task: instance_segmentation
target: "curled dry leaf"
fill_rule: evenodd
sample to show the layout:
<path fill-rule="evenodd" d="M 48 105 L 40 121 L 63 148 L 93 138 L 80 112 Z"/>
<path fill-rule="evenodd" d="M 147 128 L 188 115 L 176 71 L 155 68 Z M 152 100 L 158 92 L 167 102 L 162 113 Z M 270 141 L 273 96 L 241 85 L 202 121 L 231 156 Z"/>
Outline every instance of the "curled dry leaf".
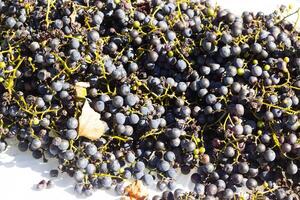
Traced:
<path fill-rule="evenodd" d="M 129 185 L 125 188 L 125 192 L 127 196 L 126 196 L 121 199 L 132 200 L 146 200 L 148 196 L 148 192 L 146 188 L 143 184 L 142 181 L 138 180 Z"/>
<path fill-rule="evenodd" d="M 74 24 L 76 21 L 77 16 L 78 18 L 78 13 L 76 9 L 75 8 L 74 4 L 72 4 L 73 11 L 70 16 L 71 23 Z"/>
<path fill-rule="evenodd" d="M 79 136 L 82 136 L 87 138 L 91 140 L 96 140 L 100 138 L 108 129 L 107 123 L 101 120 L 100 119 L 100 114 L 94 111 L 90 106 L 88 100 L 86 100 L 82 109 L 82 112 L 80 117 L 79 118 L 79 128 L 78 132 Z"/>
<path fill-rule="evenodd" d="M 87 94 L 87 92 L 86 88 L 90 87 L 90 86 L 89 82 L 79 82 L 75 83 L 75 89 L 76 97 L 81 98 L 85 98 Z"/>

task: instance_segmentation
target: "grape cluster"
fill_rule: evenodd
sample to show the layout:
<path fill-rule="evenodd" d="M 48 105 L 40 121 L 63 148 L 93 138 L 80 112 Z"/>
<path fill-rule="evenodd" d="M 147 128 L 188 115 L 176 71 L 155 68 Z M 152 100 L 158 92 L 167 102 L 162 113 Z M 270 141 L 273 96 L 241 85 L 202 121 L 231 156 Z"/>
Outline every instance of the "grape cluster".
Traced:
<path fill-rule="evenodd" d="M 76 180 L 75 192 L 89 196 L 98 188 L 115 188 L 117 194 L 124 194 L 127 180 L 138 179 L 148 186 L 156 185 L 159 190 L 164 191 L 162 196 L 156 196 L 152 199 L 224 199 L 245 198 L 246 192 L 251 199 L 265 198 L 283 200 L 297 199 L 300 191 L 298 171 L 300 152 L 299 134 L 300 122 L 300 51 L 299 32 L 295 31 L 295 26 L 287 21 L 291 8 L 283 6 L 271 14 L 245 12 L 239 16 L 203 0 L 154 0 L 150 1 L 98 0 L 83 1 L 45 0 L 0 0 L 0 104 L 0 153 L 6 150 L 8 138 L 17 138 L 19 151 L 32 151 L 33 158 L 46 160 L 52 158 L 59 160 L 58 171 L 67 173 Z M 92 107 L 108 125 L 108 131 L 97 140 L 92 140 L 79 136 L 78 131 L 81 110 L 86 99 Z M 194 187 L 193 191 L 185 191 L 177 187 L 176 178 L 179 173 L 190 174 Z M 75 85 L 81 82 L 89 83 L 86 96 L 76 95 Z M 59 172 L 55 169 L 49 174 L 55 177 Z"/>

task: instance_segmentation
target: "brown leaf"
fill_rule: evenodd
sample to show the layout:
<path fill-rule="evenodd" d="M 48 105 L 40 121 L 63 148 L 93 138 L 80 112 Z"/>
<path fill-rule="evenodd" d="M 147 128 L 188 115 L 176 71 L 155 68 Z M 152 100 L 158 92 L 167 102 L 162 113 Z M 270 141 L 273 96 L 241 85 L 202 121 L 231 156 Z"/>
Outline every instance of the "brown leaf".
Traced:
<path fill-rule="evenodd" d="M 138 180 L 134 182 L 126 187 L 125 190 L 127 197 L 123 197 L 129 200 L 143 200 L 147 199 L 148 195 L 148 191 L 147 190 L 145 186 L 144 188 L 142 181 Z"/>
<path fill-rule="evenodd" d="M 100 119 L 100 114 L 94 111 L 90 106 L 88 100 L 86 100 L 82 109 L 82 112 L 80 117 L 79 118 L 79 128 L 78 132 L 79 136 L 82 136 L 87 138 L 91 140 L 96 140 L 100 138 L 108 129 L 107 123 L 101 120 Z"/>

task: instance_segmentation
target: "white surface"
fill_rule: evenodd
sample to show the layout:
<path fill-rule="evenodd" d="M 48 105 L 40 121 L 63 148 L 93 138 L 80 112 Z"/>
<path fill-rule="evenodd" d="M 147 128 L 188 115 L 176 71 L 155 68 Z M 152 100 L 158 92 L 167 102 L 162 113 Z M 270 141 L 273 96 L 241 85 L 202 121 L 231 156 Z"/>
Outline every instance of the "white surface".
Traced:
<path fill-rule="evenodd" d="M 9 148 L 4 154 L 0 154 L 0 200 L 13 199 L 46 200 L 50 199 L 53 200 L 68 200 L 82 198 L 74 195 L 73 190 L 73 185 L 74 181 L 66 175 L 53 179 L 55 186 L 51 189 L 47 189 L 40 191 L 35 191 L 35 184 L 36 184 L 43 179 L 49 180 L 49 170 L 56 168 L 57 164 L 53 159 L 47 163 L 42 163 L 42 160 L 37 160 L 33 159 L 30 153 L 22 153 L 14 148 Z M 251 11 L 262 11 L 265 13 L 269 13 L 283 4 L 287 5 L 291 3 L 295 6 L 294 11 L 300 6 L 300 0 L 219 0 L 218 3 L 221 7 L 226 8 L 237 14 L 241 14 L 244 10 Z M 94 195 L 88 198 L 89 200 L 114 199 L 119 199 L 118 197 L 112 196 L 113 192 L 110 191 L 98 190 Z M 178 181 L 181 187 L 189 182 L 188 178 L 181 177 Z"/>

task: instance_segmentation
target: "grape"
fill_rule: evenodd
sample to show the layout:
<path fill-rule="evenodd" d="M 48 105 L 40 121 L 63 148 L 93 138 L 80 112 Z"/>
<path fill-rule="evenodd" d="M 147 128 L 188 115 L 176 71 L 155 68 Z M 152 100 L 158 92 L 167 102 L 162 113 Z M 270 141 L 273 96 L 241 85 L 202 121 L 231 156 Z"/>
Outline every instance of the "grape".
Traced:
<path fill-rule="evenodd" d="M 140 119 L 138 115 L 136 114 L 131 114 L 129 117 L 129 122 L 132 124 L 137 124 L 138 123 Z"/>
<path fill-rule="evenodd" d="M 165 144 L 161 141 L 156 141 L 155 145 L 155 149 L 160 151 L 165 149 Z"/>
<path fill-rule="evenodd" d="M 18 149 L 22 152 L 24 152 L 28 150 L 28 142 L 24 141 L 20 141 L 18 145 Z M 6 148 L 6 146 L 2 144 L 0 144 L 1 149 L 0 150 L 3 150 L 0 152 L 3 152 Z"/>
<path fill-rule="evenodd" d="M 132 107 L 133 106 L 137 103 L 137 97 L 134 95 L 129 93 L 125 98 L 125 103 L 128 105 Z"/>
<path fill-rule="evenodd" d="M 265 151 L 263 155 L 265 160 L 268 162 L 271 162 L 275 160 L 276 156 L 275 152 L 273 150 L 269 149 Z"/>
<path fill-rule="evenodd" d="M 175 160 L 176 158 L 175 154 L 171 151 L 169 151 L 164 154 L 164 159 L 167 161 L 171 162 Z"/>
<path fill-rule="evenodd" d="M 208 88 L 210 85 L 210 81 L 206 78 L 204 78 L 200 80 L 199 85 L 201 88 Z"/>
<path fill-rule="evenodd" d="M 68 150 L 67 150 L 64 152 L 64 156 L 63 154 L 64 159 L 69 160 L 69 161 L 74 159 L 75 155 L 73 151 L 70 149 Z"/>
<path fill-rule="evenodd" d="M 297 165 L 293 163 L 289 163 L 286 170 L 289 175 L 295 175 L 297 173 L 298 169 Z"/>
<path fill-rule="evenodd" d="M 177 173 L 175 169 L 174 168 L 170 168 L 170 169 L 166 171 L 166 175 L 171 178 L 175 178 L 177 175 Z"/>
<path fill-rule="evenodd" d="M 100 36 L 98 32 L 93 30 L 88 33 L 88 38 L 92 41 L 97 42 L 100 38 Z"/>
<path fill-rule="evenodd" d="M 53 177 L 57 177 L 59 173 L 59 171 L 55 169 L 51 170 L 50 171 L 50 176 Z"/>
<path fill-rule="evenodd" d="M 5 142 L 1 141 L 0 142 L 0 153 L 5 151 L 7 147 L 7 144 Z"/>
<path fill-rule="evenodd" d="M 94 107 L 96 111 L 100 112 L 104 111 L 105 107 L 105 103 L 104 102 L 100 100 L 100 101 L 95 102 L 95 103 Z"/>
<path fill-rule="evenodd" d="M 172 147 L 176 147 L 180 146 L 180 139 L 178 138 L 174 138 L 176 139 L 172 139 L 170 142 L 170 144 Z"/>
<path fill-rule="evenodd" d="M 137 171 L 136 173 L 135 171 L 134 177 L 135 179 L 140 180 L 142 179 L 145 173 L 142 171 Z"/>
<path fill-rule="evenodd" d="M 234 193 L 232 189 L 228 188 L 224 190 L 223 194 L 223 198 L 226 199 L 232 199 L 234 197 Z"/>
<path fill-rule="evenodd" d="M 155 129 L 157 129 L 158 128 L 160 124 L 160 120 L 158 119 L 153 119 L 149 121 L 149 124 L 150 128 Z"/>
<path fill-rule="evenodd" d="M 118 183 L 115 188 L 116 193 L 119 195 L 123 195 L 125 192 L 126 184 L 123 182 L 119 183 Z"/>
<path fill-rule="evenodd" d="M 77 183 L 76 185 L 75 183 L 74 191 L 78 194 L 82 194 L 83 190 L 83 184 L 81 183 Z"/>
<path fill-rule="evenodd" d="M 143 171 L 145 168 L 145 164 L 141 161 L 137 161 L 135 165 L 135 170 L 139 171 Z"/>
<path fill-rule="evenodd" d="M 124 101 L 122 97 L 121 96 L 117 96 L 112 99 L 112 103 L 115 107 L 120 108 L 123 104 Z"/>
<path fill-rule="evenodd" d="M 206 102 L 208 105 L 212 105 L 216 103 L 217 100 L 216 96 L 212 94 L 208 94 L 206 97 Z"/>
<path fill-rule="evenodd" d="M 191 152 L 195 150 L 196 146 L 196 144 L 195 143 L 190 141 L 190 142 L 183 143 L 185 144 L 183 145 L 185 150 Z"/>
<path fill-rule="evenodd" d="M 132 135 L 134 130 L 133 131 L 133 127 L 129 125 L 125 125 L 124 128 L 125 128 L 123 133 L 122 131 L 122 134 L 126 135 L 127 136 L 131 136 Z"/>
<path fill-rule="evenodd" d="M 109 169 L 114 172 L 117 172 L 120 168 L 120 164 L 117 160 L 113 160 L 115 161 L 111 161 L 113 162 L 109 164 Z"/>
<path fill-rule="evenodd" d="M 127 162 L 132 163 L 134 162 L 136 158 L 134 154 L 130 151 L 126 154 L 126 156 L 125 157 Z"/>
<path fill-rule="evenodd" d="M 263 72 L 260 66 L 256 66 L 252 67 L 251 71 L 252 75 L 257 77 L 261 76 Z"/>
<path fill-rule="evenodd" d="M 108 189 L 112 187 L 112 179 L 109 177 L 104 177 L 101 179 L 101 183 L 104 188 Z"/>
<path fill-rule="evenodd" d="M 29 49 L 33 52 L 35 52 L 38 48 L 39 50 L 40 46 L 38 42 L 33 42 L 29 45 Z"/>
<path fill-rule="evenodd" d="M 177 85 L 176 91 L 177 90 L 179 92 L 185 92 L 187 89 L 187 85 L 183 82 L 179 82 Z"/>
<path fill-rule="evenodd" d="M 73 118 L 69 118 L 67 121 L 67 127 L 70 129 L 76 129 L 78 126 L 78 120 L 77 119 L 72 117 Z"/>
<path fill-rule="evenodd" d="M 220 94 L 225 95 L 228 93 L 228 88 L 225 86 L 221 86 L 219 89 Z"/>
<path fill-rule="evenodd" d="M 244 131 L 243 132 L 247 135 L 251 134 L 253 130 L 253 128 L 249 125 L 245 124 L 247 125 L 244 125 L 243 129 Z"/>
<path fill-rule="evenodd" d="M 205 191 L 205 186 L 203 184 L 197 183 L 196 183 L 194 187 L 194 191 L 199 195 L 204 195 Z"/>
<path fill-rule="evenodd" d="M 185 61 L 181 59 L 180 58 L 177 62 L 176 67 L 178 70 L 182 72 L 186 69 L 187 65 Z"/>
<path fill-rule="evenodd" d="M 88 160 L 85 158 L 79 158 L 76 163 L 76 165 L 77 167 L 82 169 L 86 168 L 88 164 Z"/>
<path fill-rule="evenodd" d="M 81 58 L 81 57 L 80 53 L 76 50 L 71 50 L 70 52 L 70 56 L 71 60 L 76 62 L 77 60 L 78 62 Z"/>
<path fill-rule="evenodd" d="M 237 68 L 233 66 L 228 66 L 226 69 L 226 73 L 228 76 L 229 77 L 233 77 L 237 75 Z"/>
<path fill-rule="evenodd" d="M 244 130 L 243 126 L 239 124 L 238 124 L 234 126 L 233 129 L 234 134 L 239 135 L 243 134 Z"/>
<path fill-rule="evenodd" d="M 150 185 L 152 185 L 154 181 L 153 176 L 149 174 L 146 174 L 143 176 L 143 180 L 145 184 L 149 186 Z"/>
<path fill-rule="evenodd" d="M 59 94 L 60 98 L 62 99 L 66 99 L 69 95 L 70 94 L 66 91 L 61 91 Z"/>
<path fill-rule="evenodd" d="M 49 153 L 53 156 L 57 155 L 59 150 L 57 146 L 51 145 L 50 145 L 49 149 Z"/>
<path fill-rule="evenodd" d="M 68 149 L 69 145 L 69 141 L 67 140 L 61 140 L 60 144 L 58 146 L 59 149 L 63 151 Z"/>
<path fill-rule="evenodd" d="M 77 131 L 72 129 L 68 129 L 65 134 L 65 135 L 67 139 L 72 139 L 72 140 L 76 139 L 77 135 L 78 135 Z"/>
<path fill-rule="evenodd" d="M 167 31 L 167 35 L 166 33 L 168 40 L 172 41 L 176 39 L 176 33 L 172 31 Z"/>
<path fill-rule="evenodd" d="M 77 182 L 82 182 L 84 177 L 84 175 L 82 171 L 78 170 L 77 172 L 76 170 L 73 176 L 74 178 Z"/>
<path fill-rule="evenodd" d="M 128 67 L 129 72 L 136 72 L 138 69 L 138 65 L 136 63 L 132 62 L 131 62 Z"/>
<path fill-rule="evenodd" d="M 230 110 L 232 114 L 239 116 L 243 116 L 244 114 L 244 106 L 241 104 L 236 104 L 231 106 L 233 107 L 230 109 Z"/>
<path fill-rule="evenodd" d="M 130 179 L 132 175 L 130 171 L 129 170 L 125 170 L 124 175 L 124 176 L 126 179 Z"/>
<path fill-rule="evenodd" d="M 99 152 L 95 152 L 97 153 L 93 155 L 92 158 L 95 160 L 101 160 L 102 156 L 102 154 L 98 151 Z"/>
<path fill-rule="evenodd" d="M 40 181 L 36 186 L 36 189 L 39 190 L 45 189 L 47 185 L 47 182 L 44 180 Z"/>
<path fill-rule="evenodd" d="M 87 197 L 92 195 L 93 194 L 91 189 L 89 188 L 85 189 L 84 192 L 85 196 L 87 196 Z"/>
<path fill-rule="evenodd" d="M 216 185 L 218 189 L 218 191 L 223 190 L 226 188 L 226 184 L 224 180 L 220 179 L 219 178 L 216 182 Z"/>
<path fill-rule="evenodd" d="M 251 50 L 252 52 L 257 54 L 261 52 L 262 51 L 262 47 L 259 43 L 255 43 L 251 46 Z"/>
<path fill-rule="evenodd" d="M 250 189 L 255 189 L 256 188 L 258 184 L 256 180 L 253 178 L 249 178 L 246 183 L 246 186 Z"/>
<path fill-rule="evenodd" d="M 177 128 L 175 128 L 171 129 L 168 133 L 170 133 L 168 135 L 170 139 L 174 139 L 179 138 L 181 134 L 181 130 Z"/>
<path fill-rule="evenodd" d="M 34 150 L 39 149 L 42 145 L 42 143 L 39 139 L 35 139 L 31 142 L 30 147 L 30 148 Z"/>
<path fill-rule="evenodd" d="M 94 164 L 88 164 L 86 168 L 86 170 L 87 174 L 92 175 L 96 172 L 96 168 Z"/>
<path fill-rule="evenodd" d="M 240 162 L 238 165 L 238 169 L 239 173 L 244 174 L 245 174 L 249 171 L 249 167 L 247 163 L 245 162 Z"/>
<path fill-rule="evenodd" d="M 167 188 L 167 184 L 165 182 L 161 181 L 160 181 L 158 182 L 157 183 L 157 188 L 162 191 L 163 191 Z"/>
<path fill-rule="evenodd" d="M 37 98 L 36 103 L 37 108 L 43 108 L 45 105 L 45 103 L 43 99 L 41 98 Z"/>
<path fill-rule="evenodd" d="M 170 180 L 168 183 L 168 189 L 170 190 L 174 190 L 176 187 L 176 182 L 174 180 Z"/>
<path fill-rule="evenodd" d="M 263 144 L 258 144 L 256 148 L 256 150 L 258 153 L 262 153 L 266 151 L 266 146 Z"/>
<path fill-rule="evenodd" d="M 242 183 L 243 179 L 243 175 L 239 174 L 233 174 L 231 177 L 232 180 L 234 184 L 238 184 L 238 185 Z"/>
<path fill-rule="evenodd" d="M 170 165 L 167 161 L 161 160 L 157 165 L 158 169 L 163 172 L 165 172 L 169 170 L 170 169 Z"/>
<path fill-rule="evenodd" d="M 38 159 L 42 158 L 43 154 L 41 150 L 39 149 L 37 150 L 33 150 L 32 153 L 33 158 Z"/>
<path fill-rule="evenodd" d="M 217 194 L 217 186 L 213 184 L 208 184 L 210 185 L 206 186 L 205 191 L 206 189 L 206 194 L 210 196 L 213 196 Z"/>
<path fill-rule="evenodd" d="M 229 146 L 227 148 L 226 146 L 225 152 L 226 153 L 224 153 L 226 157 L 233 157 L 235 155 L 235 151 L 233 147 Z"/>
<path fill-rule="evenodd" d="M 6 26 L 10 28 L 13 28 L 16 24 L 16 20 L 12 17 L 8 17 L 5 22 Z"/>
<path fill-rule="evenodd" d="M 202 168 L 203 172 L 208 173 L 212 173 L 214 171 L 214 167 L 212 163 L 209 163 L 205 164 Z"/>
<path fill-rule="evenodd" d="M 297 140 L 297 136 L 294 134 L 292 133 L 288 135 L 288 142 L 291 144 L 295 144 Z"/>
<path fill-rule="evenodd" d="M 97 150 L 97 147 L 93 144 L 89 144 L 86 148 L 85 150 L 87 154 L 87 155 L 92 156 L 95 154 L 96 154 Z"/>
<path fill-rule="evenodd" d="M 114 117 L 114 121 L 118 124 L 123 125 L 125 122 L 126 118 L 124 114 L 122 113 L 116 113 L 116 115 Z"/>

